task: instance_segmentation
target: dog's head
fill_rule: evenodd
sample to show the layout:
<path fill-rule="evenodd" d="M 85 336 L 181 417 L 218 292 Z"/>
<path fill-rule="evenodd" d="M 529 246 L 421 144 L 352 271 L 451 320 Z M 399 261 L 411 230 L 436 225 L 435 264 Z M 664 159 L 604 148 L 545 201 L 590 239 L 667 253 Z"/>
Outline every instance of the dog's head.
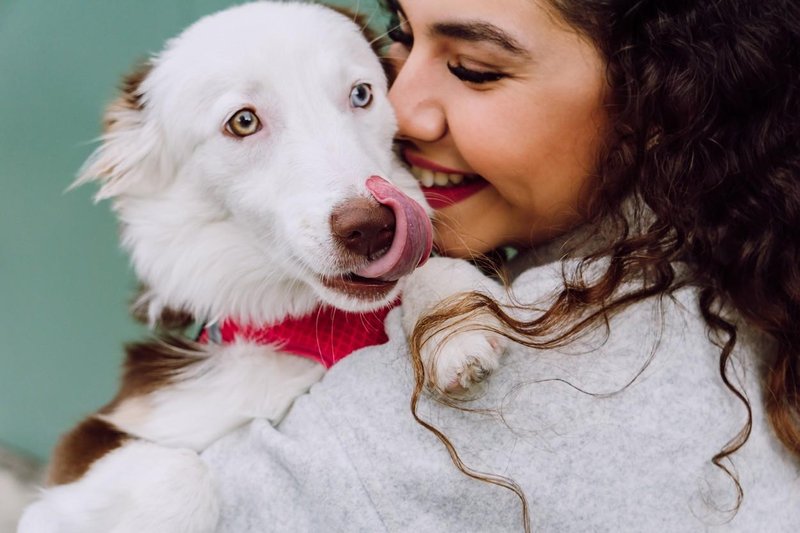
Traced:
<path fill-rule="evenodd" d="M 416 181 L 396 163 L 391 146 L 396 124 L 388 99 L 384 71 L 359 26 L 342 14 L 317 5 L 259 2 L 238 6 L 202 19 L 167 44 L 166 49 L 125 81 L 122 96 L 107 110 L 102 144 L 86 163 L 77 182 L 100 180 L 99 199 L 111 198 L 122 223 L 124 244 L 131 253 L 137 274 L 148 287 L 155 312 L 165 306 L 184 309 L 198 316 L 234 315 L 242 319 L 269 320 L 282 314 L 303 312 L 318 299 L 346 310 L 365 310 L 382 306 L 396 297 L 396 281 L 424 261 L 430 250 L 431 230 Z"/>

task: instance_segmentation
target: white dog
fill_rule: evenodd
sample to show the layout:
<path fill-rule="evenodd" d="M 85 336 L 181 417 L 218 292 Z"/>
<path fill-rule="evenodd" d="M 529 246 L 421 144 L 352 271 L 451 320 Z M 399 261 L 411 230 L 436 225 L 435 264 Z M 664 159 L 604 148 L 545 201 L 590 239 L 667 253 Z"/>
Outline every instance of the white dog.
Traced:
<path fill-rule="evenodd" d="M 396 162 L 391 148 L 395 125 L 382 66 L 358 24 L 332 9 L 308 4 L 257 2 L 229 9 L 200 20 L 176 38 L 142 70 L 127 79 L 122 96 L 108 109 L 102 144 L 90 158 L 77 182 L 101 181 L 98 199 L 110 198 L 121 223 L 122 241 L 146 290 L 141 302 L 155 325 L 166 310 L 177 310 L 210 323 L 271 324 L 331 307 L 348 312 L 374 311 L 393 303 L 403 289 L 403 323 L 408 330 L 426 309 L 448 295 L 477 288 L 495 292 L 499 288 L 466 262 L 437 258 L 415 271 L 430 253 L 432 230 L 416 180 Z M 173 338 L 134 345 L 129 351 L 122 386 L 113 401 L 66 436 L 57 448 L 51 470 L 51 485 L 27 511 L 19 528 L 24 533 L 61 532 L 204 532 L 214 530 L 218 514 L 212 483 L 197 453 L 229 430 L 259 416 L 277 422 L 295 399 L 322 376 L 325 367 L 311 359 L 287 354 L 278 343 L 259 344 L 245 335 L 217 344 L 212 327 L 205 344 Z M 424 354 L 427 375 L 442 387 L 468 387 L 496 367 L 504 344 L 492 333 L 471 330 L 449 337 L 435 358 L 429 348 Z"/>

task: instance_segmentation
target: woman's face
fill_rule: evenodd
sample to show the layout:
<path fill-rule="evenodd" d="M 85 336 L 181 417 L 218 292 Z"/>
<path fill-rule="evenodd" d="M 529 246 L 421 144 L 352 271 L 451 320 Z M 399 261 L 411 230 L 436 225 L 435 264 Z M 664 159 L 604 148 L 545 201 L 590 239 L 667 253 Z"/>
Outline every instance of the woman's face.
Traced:
<path fill-rule="evenodd" d="M 488 251 L 505 244 L 528 246 L 548 240 L 578 225 L 605 128 L 605 63 L 596 49 L 536 0 L 400 0 L 390 56 L 398 60 L 399 73 L 389 93 L 397 114 L 403 154 L 436 210 L 437 247 L 446 255 L 463 256 Z"/>

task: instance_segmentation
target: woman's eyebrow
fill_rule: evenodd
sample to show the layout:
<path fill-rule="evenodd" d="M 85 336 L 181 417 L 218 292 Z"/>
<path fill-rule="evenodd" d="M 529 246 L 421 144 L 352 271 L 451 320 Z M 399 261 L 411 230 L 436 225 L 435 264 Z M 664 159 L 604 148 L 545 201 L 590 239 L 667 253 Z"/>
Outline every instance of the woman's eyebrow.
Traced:
<path fill-rule="evenodd" d="M 431 25 L 431 33 L 434 35 L 452 38 L 472 42 L 488 42 L 497 46 L 513 54 L 528 57 L 529 53 L 518 41 L 497 26 L 484 22 L 440 22 Z"/>

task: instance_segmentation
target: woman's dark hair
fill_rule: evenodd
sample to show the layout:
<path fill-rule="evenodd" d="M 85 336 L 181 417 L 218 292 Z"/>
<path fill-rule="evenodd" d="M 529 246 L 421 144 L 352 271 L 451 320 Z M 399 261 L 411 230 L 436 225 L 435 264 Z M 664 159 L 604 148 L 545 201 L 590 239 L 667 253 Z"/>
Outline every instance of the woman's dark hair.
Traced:
<path fill-rule="evenodd" d="M 633 303 L 652 297 L 663 297 L 687 284 L 698 288 L 698 307 L 721 347 L 719 369 L 726 386 L 741 400 L 749 416 L 746 425 L 712 460 L 735 480 L 740 502 L 743 490 L 724 462 L 746 442 L 752 425 L 750 402 L 728 377 L 729 359 L 737 340 L 737 315 L 772 338 L 772 353 L 761 354 L 770 367 L 764 382 L 766 409 L 775 433 L 795 457 L 800 458 L 800 2 L 792 0 L 548 0 L 555 16 L 593 43 L 606 58 L 612 135 L 599 160 L 586 217 L 593 223 L 612 220 L 617 231 L 611 245 L 584 259 L 576 272 L 565 273 L 563 288 L 547 311 L 528 323 L 514 320 L 495 301 L 476 293 L 444 305 L 419 322 L 411 340 L 418 384 L 413 407 L 424 382 L 419 348 L 438 326 L 450 322 L 454 314 L 489 311 L 504 323 L 513 339 L 535 348 L 560 346 Z M 647 227 L 633 227 L 622 213 L 623 202 L 633 202 L 634 213 L 650 213 Z M 608 262 L 601 276 L 586 279 L 580 274 L 602 259 Z"/>
<path fill-rule="evenodd" d="M 698 0 L 644 1 L 550 0 L 564 21 L 591 39 L 607 58 L 615 139 L 601 160 L 598 191 L 589 210 L 596 219 L 617 212 L 623 195 L 644 203 L 654 216 L 651 227 L 633 236 L 624 232 L 604 254 L 613 258 L 605 276 L 588 287 L 567 284 L 560 300 L 577 299 L 568 295 L 572 289 L 592 299 L 568 306 L 567 315 L 583 305 L 607 302 L 623 279 L 645 279 L 640 296 L 671 291 L 686 282 L 699 288 L 699 306 L 709 327 L 725 339 L 719 366 L 727 386 L 748 403 L 726 378 L 727 360 L 736 341 L 737 326 L 719 311 L 731 306 L 750 324 L 773 337 L 775 354 L 763 354 L 771 363 L 765 385 L 768 416 L 780 440 L 800 458 L 800 4 L 794 0 Z M 751 428 L 749 422 L 742 434 L 725 448 L 716 461 L 740 448 Z M 672 265 L 677 260 L 689 266 L 689 274 L 678 281 Z"/>

